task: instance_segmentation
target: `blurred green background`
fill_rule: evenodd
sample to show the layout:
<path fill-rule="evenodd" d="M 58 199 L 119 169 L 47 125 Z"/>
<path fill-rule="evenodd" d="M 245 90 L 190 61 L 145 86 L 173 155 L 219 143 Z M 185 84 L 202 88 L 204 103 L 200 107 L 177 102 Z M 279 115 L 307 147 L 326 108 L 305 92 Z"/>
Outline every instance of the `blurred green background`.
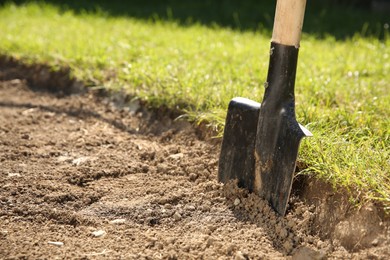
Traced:
<path fill-rule="evenodd" d="M 96 0 L 92 1 L 84 0 L 62 0 L 30 1 L 16 0 L 11 2 L 19 4 L 30 2 L 44 2 L 56 5 L 65 11 L 70 9 L 76 13 L 94 13 L 98 12 L 104 15 L 113 16 L 127 16 L 139 19 L 151 20 L 156 19 L 174 20 L 184 26 L 196 23 L 209 26 L 227 27 L 239 30 L 248 30 L 270 32 L 272 28 L 275 5 L 275 1 L 235 0 L 135 0 L 128 1 L 110 0 Z M 319 37 L 333 36 L 337 39 L 344 39 L 358 33 L 364 36 L 383 38 L 385 32 L 389 25 L 390 13 L 388 9 L 374 7 L 382 3 L 390 5 L 390 0 L 308 0 L 304 26 L 303 31 Z M 11 1 L 1 1 L 5 3 Z"/>

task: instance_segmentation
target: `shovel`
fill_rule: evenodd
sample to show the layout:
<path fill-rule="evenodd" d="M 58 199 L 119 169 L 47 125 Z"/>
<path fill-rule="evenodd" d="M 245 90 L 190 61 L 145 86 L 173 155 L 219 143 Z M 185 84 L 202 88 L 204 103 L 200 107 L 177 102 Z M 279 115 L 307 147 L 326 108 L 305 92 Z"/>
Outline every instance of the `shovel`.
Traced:
<path fill-rule="evenodd" d="M 220 155 L 218 177 L 219 181 L 225 183 L 236 178 L 240 187 L 246 188 L 251 192 L 255 192 L 267 200 L 275 211 L 281 215 L 285 214 L 291 190 L 300 141 L 303 137 L 312 136 L 310 132 L 296 121 L 294 89 L 300 38 L 304 15 L 306 0 L 277 0 L 273 32 L 271 43 L 269 67 L 264 96 L 262 104 L 245 98 L 233 98 L 229 104 Z"/>

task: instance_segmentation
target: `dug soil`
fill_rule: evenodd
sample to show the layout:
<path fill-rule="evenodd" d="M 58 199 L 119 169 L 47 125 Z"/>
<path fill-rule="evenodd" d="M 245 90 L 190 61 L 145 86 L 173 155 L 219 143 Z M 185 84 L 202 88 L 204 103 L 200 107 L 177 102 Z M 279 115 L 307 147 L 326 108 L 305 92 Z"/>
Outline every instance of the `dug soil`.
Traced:
<path fill-rule="evenodd" d="M 66 95 L 30 87 L 27 80 L 3 77 L 0 88 L 0 259 L 286 259 L 339 259 L 387 259 L 390 255 L 390 237 L 387 220 L 376 205 L 368 204 L 352 210 L 346 199 L 331 191 L 320 191 L 315 181 L 297 183 L 286 217 L 280 217 L 261 199 L 236 187 L 234 183 L 224 186 L 216 182 L 220 141 L 206 138 L 186 121 L 173 120 L 167 116 L 145 110 L 135 102 L 119 107 L 110 99 L 90 92 L 74 95 Z"/>

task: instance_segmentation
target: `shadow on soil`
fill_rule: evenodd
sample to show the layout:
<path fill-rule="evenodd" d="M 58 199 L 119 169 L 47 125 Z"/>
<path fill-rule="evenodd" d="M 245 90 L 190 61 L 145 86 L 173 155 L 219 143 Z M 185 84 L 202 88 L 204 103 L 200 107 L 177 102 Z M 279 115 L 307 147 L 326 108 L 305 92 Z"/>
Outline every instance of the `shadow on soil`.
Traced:
<path fill-rule="evenodd" d="M 91 117 L 95 118 L 99 120 L 107 123 L 113 126 L 122 131 L 127 132 L 130 134 L 137 134 L 137 131 L 133 129 L 129 129 L 126 125 L 118 121 L 108 119 L 104 117 L 98 113 L 94 111 L 82 108 L 82 106 L 78 108 L 65 109 L 65 110 L 61 107 L 36 105 L 29 103 L 24 103 L 18 104 L 20 103 L 6 102 L 0 102 L 0 107 L 21 108 L 29 109 L 36 108 L 49 112 L 57 114 L 61 114 L 65 113 L 69 116 L 74 117 L 81 119 L 85 119 Z"/>
<path fill-rule="evenodd" d="M 119 120 L 106 118 L 99 112 L 84 108 L 81 103 L 79 107 L 72 107 L 68 109 L 61 107 L 36 105 L 28 103 L 0 102 L 0 106 L 7 107 L 13 107 L 30 109 L 35 108 L 58 114 L 64 113 L 72 117 L 83 119 L 90 118 L 94 118 L 107 123 L 124 132 L 131 134 L 158 134 L 167 128 L 155 127 L 156 121 L 162 121 L 165 119 L 170 119 L 165 121 L 170 122 L 178 117 L 181 113 L 180 111 L 170 110 L 164 107 L 157 109 L 147 109 L 145 103 L 134 100 L 127 94 L 119 92 L 113 93 L 104 89 L 99 89 L 93 90 L 89 89 L 89 91 L 98 102 L 110 102 L 113 106 L 121 108 L 124 112 L 138 114 L 143 117 L 146 124 L 141 124 L 139 129 L 130 128 L 125 124 Z M 0 56 L 0 80 L 5 80 L 22 79 L 27 81 L 28 85 L 33 91 L 42 92 L 48 92 L 58 97 L 62 97 L 74 94 L 85 94 L 87 90 L 82 83 L 70 77 L 70 72 L 67 67 L 57 71 L 52 71 L 52 69 L 44 65 L 31 65 L 23 64 L 12 58 Z M 199 130 L 199 137 L 203 136 Z M 180 123 L 175 124 L 180 128 Z M 166 127 L 170 127 L 168 122 Z"/>

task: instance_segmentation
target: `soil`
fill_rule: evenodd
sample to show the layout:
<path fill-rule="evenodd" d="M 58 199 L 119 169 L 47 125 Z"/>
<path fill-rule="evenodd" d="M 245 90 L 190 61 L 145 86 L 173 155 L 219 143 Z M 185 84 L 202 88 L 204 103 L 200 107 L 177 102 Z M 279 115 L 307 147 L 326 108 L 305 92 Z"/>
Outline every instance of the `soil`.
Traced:
<path fill-rule="evenodd" d="M 224 186 L 216 181 L 220 140 L 205 138 L 198 129 L 184 121 L 174 120 L 157 112 L 148 111 L 135 102 L 120 106 L 110 98 L 98 95 L 92 91 L 76 94 L 48 91 L 25 80 L 20 75 L 12 77 L 0 74 L 0 227 L 0 259 L 221 259 L 351 259 L 387 259 L 390 255 L 390 238 L 389 221 L 377 205 L 366 204 L 358 208 L 351 207 L 346 197 L 313 180 L 297 181 L 286 217 L 280 217 L 259 197 L 238 188 L 234 182 Z"/>

